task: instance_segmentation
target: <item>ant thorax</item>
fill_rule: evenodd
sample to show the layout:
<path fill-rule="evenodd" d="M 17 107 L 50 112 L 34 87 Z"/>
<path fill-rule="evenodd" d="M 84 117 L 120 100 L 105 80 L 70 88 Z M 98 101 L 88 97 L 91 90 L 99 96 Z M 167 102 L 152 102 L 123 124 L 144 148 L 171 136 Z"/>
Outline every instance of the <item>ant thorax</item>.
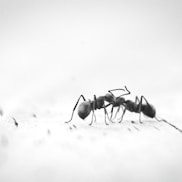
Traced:
<path fill-rule="evenodd" d="M 132 101 L 130 100 L 126 100 L 124 104 L 125 107 L 128 111 L 133 112 L 139 113 L 139 105 L 138 105 Z"/>
<path fill-rule="evenodd" d="M 123 105 L 125 103 L 125 99 L 122 97 L 115 97 L 114 99 L 113 106 L 116 107 Z"/>
<path fill-rule="evenodd" d="M 115 97 L 114 96 L 108 93 L 109 94 L 107 94 L 104 96 L 105 100 L 106 101 L 110 103 L 113 103 L 115 100 L 114 101 Z"/>

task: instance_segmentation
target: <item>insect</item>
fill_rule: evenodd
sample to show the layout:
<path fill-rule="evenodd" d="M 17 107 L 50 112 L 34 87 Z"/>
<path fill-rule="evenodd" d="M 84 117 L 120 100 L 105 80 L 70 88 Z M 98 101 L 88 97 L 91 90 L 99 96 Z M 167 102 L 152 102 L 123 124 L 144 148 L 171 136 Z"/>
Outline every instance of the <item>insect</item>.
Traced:
<path fill-rule="evenodd" d="M 73 109 L 72 113 L 71 118 L 70 120 L 65 122 L 66 123 L 70 123 L 73 118 L 74 113 L 77 106 L 81 98 L 83 99 L 83 101 L 78 107 L 78 114 L 80 118 L 84 120 L 91 112 L 92 110 L 92 119 L 90 124 L 88 125 L 92 125 L 92 124 L 94 120 L 96 121 L 95 111 L 94 113 L 94 111 L 98 109 L 104 109 L 105 119 L 105 124 L 108 125 L 107 121 L 106 120 L 106 115 L 109 120 L 108 114 L 106 109 L 110 104 L 105 105 L 105 96 L 102 96 L 96 97 L 96 95 L 94 95 L 94 100 L 86 100 L 84 96 L 82 95 L 81 94 L 77 101 Z"/>
<path fill-rule="evenodd" d="M 121 118 L 118 120 L 120 120 L 119 123 L 121 123 L 126 112 L 127 111 L 138 113 L 139 113 L 139 122 L 142 123 L 141 118 L 141 113 L 142 113 L 146 116 L 150 118 L 154 118 L 158 121 L 162 121 L 168 124 L 176 129 L 181 132 L 182 132 L 182 130 L 178 128 L 164 119 L 158 119 L 156 115 L 156 110 L 153 105 L 151 105 L 143 95 L 142 97 L 141 95 L 140 100 L 137 95 L 134 102 L 130 100 L 125 100 L 125 98 L 121 97 L 116 97 L 116 100 L 114 101 L 119 101 L 112 104 L 111 115 L 110 119 L 112 120 L 113 110 L 114 107 L 118 107 L 118 111 L 117 109 L 114 119 L 122 106 L 123 112 Z M 130 91 L 125 87 L 125 88 L 128 92 L 129 95 Z M 115 90 L 110 90 L 110 91 L 113 95 L 115 95 L 111 92 Z M 145 103 L 142 102 L 145 101 Z M 114 99 L 114 96 L 113 97 Z"/>
<path fill-rule="evenodd" d="M 83 101 L 78 107 L 78 114 L 81 119 L 85 119 L 91 112 L 92 110 L 92 119 L 90 124 L 91 126 L 94 120 L 96 121 L 95 110 L 100 109 L 104 109 L 105 119 L 105 124 L 108 125 L 107 121 L 107 117 L 109 121 L 113 122 L 109 117 L 106 108 L 111 105 L 118 106 L 120 105 L 120 99 L 121 101 L 123 100 L 121 96 L 126 95 L 131 93 L 129 92 L 124 94 L 118 97 L 115 97 L 113 93 L 110 91 L 114 91 L 113 90 L 109 90 L 107 94 L 103 96 L 96 97 L 96 95 L 94 95 L 94 99 L 92 100 L 86 100 L 84 96 L 82 95 L 81 94 L 77 101 L 74 107 L 72 113 L 71 118 L 70 120 L 65 122 L 66 123 L 70 123 L 73 118 L 74 112 L 81 98 L 83 99 Z M 120 90 L 125 91 L 124 89 L 113 89 L 116 90 Z M 107 103 L 107 104 L 105 103 L 106 101 Z"/>

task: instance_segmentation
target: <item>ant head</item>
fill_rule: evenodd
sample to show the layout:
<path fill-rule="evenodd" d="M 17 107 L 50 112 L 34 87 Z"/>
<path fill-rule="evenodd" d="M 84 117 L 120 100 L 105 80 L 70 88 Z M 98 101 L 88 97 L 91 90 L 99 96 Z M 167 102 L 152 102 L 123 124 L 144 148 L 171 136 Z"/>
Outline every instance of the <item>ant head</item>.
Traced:
<path fill-rule="evenodd" d="M 105 96 L 105 101 L 109 102 L 109 103 L 113 102 L 113 95 L 109 93 L 108 92 Z"/>
<path fill-rule="evenodd" d="M 78 110 L 78 114 L 81 119 L 85 119 L 90 113 L 91 111 L 91 107 L 90 102 L 86 101 L 84 102 L 83 102 L 79 105 Z"/>

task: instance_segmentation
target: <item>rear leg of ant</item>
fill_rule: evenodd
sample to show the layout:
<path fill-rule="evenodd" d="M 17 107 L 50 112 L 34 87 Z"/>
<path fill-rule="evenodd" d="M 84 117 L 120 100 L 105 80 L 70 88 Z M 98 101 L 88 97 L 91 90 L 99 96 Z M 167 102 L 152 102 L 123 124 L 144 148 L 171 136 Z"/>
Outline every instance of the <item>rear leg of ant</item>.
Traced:
<path fill-rule="evenodd" d="M 92 119 L 89 125 L 91 126 L 93 123 L 94 122 L 96 121 L 96 118 L 94 110 L 92 110 Z"/>
<path fill-rule="evenodd" d="M 156 120 L 160 122 L 161 122 L 161 121 L 166 123 L 171 126 L 177 130 L 181 133 L 182 133 L 182 130 L 174 125 L 170 123 L 164 119 L 158 119 L 156 116 L 155 118 Z"/>
<path fill-rule="evenodd" d="M 106 105 L 105 106 L 105 102 L 103 107 L 102 107 L 104 110 L 105 120 L 105 124 L 108 125 L 107 120 L 107 118 L 110 122 L 114 123 L 109 117 L 108 113 L 106 109 L 107 107 L 111 105 L 110 103 Z"/>
<path fill-rule="evenodd" d="M 135 104 L 141 103 L 140 102 L 140 101 L 137 95 L 135 98 Z"/>
<path fill-rule="evenodd" d="M 116 118 L 118 113 L 119 113 L 119 112 L 121 108 L 123 112 L 124 110 L 122 106 L 119 106 L 115 114 L 114 119 Z"/>
<path fill-rule="evenodd" d="M 94 110 L 96 110 L 97 106 L 98 108 L 97 104 L 96 95 L 94 95 L 94 100 L 95 102 L 93 106 L 93 111 L 92 109 L 93 112 L 94 122 L 96 122 L 96 116 Z"/>
<path fill-rule="evenodd" d="M 97 108 L 97 104 L 96 95 L 94 95 L 94 100 L 92 108 L 92 119 L 89 125 L 91 126 L 93 123 L 94 122 L 96 121 L 96 118 L 94 110 Z"/>
<path fill-rule="evenodd" d="M 143 123 L 141 120 L 141 111 L 142 113 L 141 109 L 142 105 L 142 101 L 145 100 L 146 104 L 149 106 L 150 106 L 149 102 L 147 100 L 144 96 L 141 96 L 139 103 L 139 122 L 142 123 Z M 138 100 L 138 96 L 136 99 Z"/>
<path fill-rule="evenodd" d="M 109 119 L 107 111 L 105 107 L 104 108 L 105 120 L 105 124 L 108 125 L 109 125 L 107 122 L 107 117 Z"/>
<path fill-rule="evenodd" d="M 113 123 L 114 123 L 113 119 L 116 117 L 112 118 L 113 116 L 114 106 L 112 106 L 111 110 L 111 114 L 109 120 Z M 118 108 L 117 111 L 118 113 Z"/>
<path fill-rule="evenodd" d="M 148 104 L 147 100 L 143 97 L 145 96 L 141 96 L 140 101 L 139 99 L 136 95 L 135 101 L 136 105 L 138 101 L 139 103 L 139 111 L 138 109 L 139 117 L 139 122 L 142 123 L 143 123 L 141 120 L 141 110 L 143 98 L 145 99 L 147 104 Z"/>
<path fill-rule="evenodd" d="M 86 101 L 85 97 L 82 95 L 81 94 L 77 101 L 73 109 L 72 114 L 70 120 L 65 122 L 66 123 L 72 122 L 71 121 L 73 117 L 74 113 L 74 112 L 81 98 L 85 101 Z"/>

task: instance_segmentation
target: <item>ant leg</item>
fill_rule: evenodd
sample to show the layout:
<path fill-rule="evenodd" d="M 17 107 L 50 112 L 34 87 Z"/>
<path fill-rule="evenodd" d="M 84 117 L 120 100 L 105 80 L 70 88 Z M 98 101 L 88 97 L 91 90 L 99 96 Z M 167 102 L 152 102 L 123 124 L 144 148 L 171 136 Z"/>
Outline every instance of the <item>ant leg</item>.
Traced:
<path fill-rule="evenodd" d="M 105 102 L 104 101 L 104 106 L 101 108 L 104 108 L 105 112 L 105 116 L 107 115 L 108 120 L 113 123 L 115 122 L 112 120 L 112 119 L 114 107 L 112 106 L 111 110 L 111 114 L 110 118 L 106 109 L 106 107 L 110 106 L 112 104 L 110 103 L 106 105 L 105 106 Z M 107 117 L 105 117 L 105 118 L 106 118 Z"/>
<path fill-rule="evenodd" d="M 147 104 L 148 105 L 150 106 L 149 102 L 147 100 L 144 96 L 141 96 L 142 100 L 143 98 Z"/>
<path fill-rule="evenodd" d="M 99 106 L 97 106 L 97 102 L 96 95 L 94 95 L 94 99 L 93 110 L 94 122 L 96 122 L 96 116 L 94 110 L 97 110 L 95 109 Z"/>
<path fill-rule="evenodd" d="M 141 118 L 141 113 L 142 101 L 142 95 L 139 102 L 139 122 L 142 123 Z M 138 98 L 136 95 L 136 102 Z"/>
<path fill-rule="evenodd" d="M 123 116 L 124 117 L 126 110 L 126 108 L 124 108 L 122 115 L 119 122 L 120 124 L 123 120 Z"/>
<path fill-rule="evenodd" d="M 89 124 L 91 126 L 92 125 L 93 121 L 95 122 L 96 121 L 96 117 L 94 111 L 92 111 L 92 120 L 91 120 L 91 123 Z M 93 119 L 93 118 L 95 118 Z M 95 119 L 95 120 L 94 119 Z"/>
<path fill-rule="evenodd" d="M 106 111 L 106 107 L 110 106 L 112 104 L 110 103 L 106 105 L 105 106 L 105 102 L 104 101 L 104 106 L 100 107 L 104 109 L 105 119 L 105 124 L 108 125 L 108 123 L 106 121 L 106 115 L 109 121 L 110 120 L 112 122 L 109 117 L 108 114 L 107 109 Z"/>
<path fill-rule="evenodd" d="M 111 109 L 111 114 L 110 119 L 112 119 L 114 107 L 113 105 Z"/>
<path fill-rule="evenodd" d="M 96 117 L 94 111 L 97 107 L 97 104 L 96 95 L 94 95 L 94 99 L 92 109 L 92 119 L 90 124 L 89 125 L 91 126 L 93 122 L 93 117 L 95 119 L 94 122 L 96 121 Z"/>
<path fill-rule="evenodd" d="M 167 121 L 164 119 L 158 119 L 156 116 L 155 118 L 156 120 L 160 122 L 162 121 L 166 123 L 171 126 L 177 130 L 182 133 L 182 130 L 171 123 Z"/>
<path fill-rule="evenodd" d="M 141 120 L 141 111 L 142 101 L 142 97 L 141 97 L 140 101 L 137 95 L 135 98 L 135 104 L 138 105 L 139 105 L 139 122 L 142 123 Z"/>
<path fill-rule="evenodd" d="M 141 96 L 139 104 L 139 122 L 142 123 L 141 118 L 141 111 L 142 103 L 143 99 L 144 99 L 148 106 L 149 105 L 150 106 L 149 102 L 147 100 L 144 96 Z M 137 95 L 136 97 L 136 101 L 138 99 Z"/>
<path fill-rule="evenodd" d="M 135 104 L 138 104 L 140 101 L 137 95 L 135 98 Z"/>
<path fill-rule="evenodd" d="M 106 109 L 106 107 L 107 107 L 112 104 L 107 104 L 106 106 L 104 101 L 104 107 L 103 105 L 105 117 L 105 123 L 107 126 L 108 124 L 106 121 L 107 120 L 106 117 L 107 115 L 108 120 L 112 122 L 114 122 L 109 118 L 108 113 Z"/>
<path fill-rule="evenodd" d="M 108 118 L 108 114 L 106 108 L 104 107 L 105 120 L 105 124 L 108 125 L 107 121 L 106 120 L 106 115 Z"/>
<path fill-rule="evenodd" d="M 117 110 L 115 114 L 114 119 L 115 119 L 121 108 L 123 112 L 124 111 L 122 106 L 120 105 Z"/>
<path fill-rule="evenodd" d="M 74 113 L 74 112 L 81 98 L 85 101 L 86 101 L 85 97 L 82 95 L 81 94 L 77 101 L 73 109 L 72 114 L 70 120 L 65 122 L 66 123 L 72 122 L 71 121 L 73 117 Z"/>

